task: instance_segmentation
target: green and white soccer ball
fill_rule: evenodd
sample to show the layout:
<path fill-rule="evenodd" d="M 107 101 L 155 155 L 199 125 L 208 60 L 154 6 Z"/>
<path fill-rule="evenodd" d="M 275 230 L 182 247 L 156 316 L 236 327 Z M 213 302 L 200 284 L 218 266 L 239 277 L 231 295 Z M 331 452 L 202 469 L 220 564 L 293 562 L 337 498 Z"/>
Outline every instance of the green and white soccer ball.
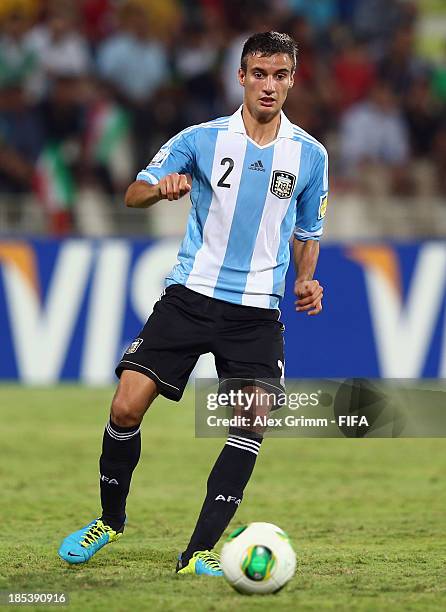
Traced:
<path fill-rule="evenodd" d="M 293 577 L 296 567 L 296 555 L 293 549 L 288 536 L 284 531 L 274 524 L 262 522 L 253 522 L 236 530 L 230 535 L 221 552 L 221 565 L 225 578 L 234 589 L 245 594 L 261 594 L 274 593 L 281 589 Z"/>

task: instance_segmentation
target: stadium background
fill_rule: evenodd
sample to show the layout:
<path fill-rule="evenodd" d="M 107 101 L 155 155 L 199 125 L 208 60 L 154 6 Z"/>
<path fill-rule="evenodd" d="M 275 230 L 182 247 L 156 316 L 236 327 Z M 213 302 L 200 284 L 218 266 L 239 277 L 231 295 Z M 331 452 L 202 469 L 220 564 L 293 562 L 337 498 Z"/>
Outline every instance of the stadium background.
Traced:
<path fill-rule="evenodd" d="M 276 28 L 293 34 L 301 47 L 296 83 L 284 108 L 289 117 L 327 145 L 330 156 L 330 199 L 317 276 L 325 287 L 323 314 L 314 318 L 294 314 L 290 286 L 282 307 L 286 329 L 286 372 L 288 377 L 350 376 L 432 378 L 439 384 L 446 371 L 446 114 L 446 8 L 444 0 L 261 0 L 240 2 L 233 0 L 0 0 L 0 517 L 0 602 L 5 591 L 69 592 L 71 611 L 180 610 L 271 610 L 271 598 L 243 600 L 222 581 L 175 581 L 172 570 L 199 511 L 207 476 L 223 440 L 194 438 L 193 392 L 189 389 L 179 405 L 160 398 L 144 422 L 143 451 L 128 505 L 129 520 L 123 541 L 98 555 L 85 567 L 67 568 L 55 554 L 62 537 L 95 517 L 98 510 L 97 460 L 106 413 L 112 396 L 116 359 L 144 322 L 161 291 L 165 274 L 174 262 L 189 205 L 187 199 L 177 203 L 162 202 L 148 211 L 125 210 L 123 191 L 162 143 L 185 126 L 235 111 L 242 97 L 235 77 L 242 43 L 252 31 Z M 298 554 L 298 576 L 274 600 L 275 610 L 444 611 L 445 577 L 444 509 L 446 505 L 444 439 L 298 439 L 267 439 L 233 526 L 257 520 L 277 523 L 291 535 Z M 213 362 L 203 357 L 195 373 L 208 376 Z"/>
<path fill-rule="evenodd" d="M 326 288 L 324 314 L 316 319 L 294 316 L 290 290 L 283 304 L 283 318 L 287 328 L 286 369 L 288 376 L 444 377 L 446 372 L 446 245 L 446 8 L 441 1 L 357 0 L 277 0 L 273 2 L 114 0 L 53 1 L 45 0 L 3 0 L 0 9 L 0 315 L 2 334 L 0 378 L 39 384 L 75 379 L 99 385 L 113 381 L 113 364 L 146 319 L 173 262 L 188 210 L 188 199 L 172 204 L 165 202 L 146 212 L 126 210 L 122 202 L 124 189 L 167 139 L 187 125 L 230 113 L 240 104 L 242 92 L 235 78 L 242 44 L 251 31 L 273 28 L 291 33 L 300 44 L 299 67 L 285 108 L 288 117 L 325 143 L 330 153 L 330 199 L 318 277 Z M 211 376 L 213 363 L 203 357 L 196 373 Z"/>

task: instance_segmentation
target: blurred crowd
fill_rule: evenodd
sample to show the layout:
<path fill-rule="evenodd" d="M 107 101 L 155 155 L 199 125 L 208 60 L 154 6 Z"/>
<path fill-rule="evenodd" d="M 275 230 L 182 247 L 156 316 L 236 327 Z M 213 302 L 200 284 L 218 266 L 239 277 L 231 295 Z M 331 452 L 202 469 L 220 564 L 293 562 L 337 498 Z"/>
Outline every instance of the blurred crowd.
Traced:
<path fill-rule="evenodd" d="M 237 78 L 242 43 L 253 31 L 277 30 L 287 32 L 298 41 L 299 53 L 295 85 L 285 106 L 289 118 L 326 144 L 331 156 L 331 189 L 406 196 L 446 195 L 446 52 L 434 62 L 417 54 L 417 25 L 419 21 L 419 3 L 405 0 L 76 0 L 0 0 L 0 193 L 15 200 L 11 214 L 20 219 L 20 197 L 32 192 L 47 212 L 51 232 L 62 233 L 73 231 L 73 211 L 79 193 L 86 188 L 119 197 L 139 169 L 147 164 L 161 144 L 186 126 L 234 112 L 243 97 Z"/>

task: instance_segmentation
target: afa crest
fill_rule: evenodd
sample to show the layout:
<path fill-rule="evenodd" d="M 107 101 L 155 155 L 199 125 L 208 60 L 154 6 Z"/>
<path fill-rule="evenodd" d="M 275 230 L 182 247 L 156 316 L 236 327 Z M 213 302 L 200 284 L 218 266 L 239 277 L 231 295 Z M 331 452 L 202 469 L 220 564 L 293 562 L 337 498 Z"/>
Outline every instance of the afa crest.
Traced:
<path fill-rule="evenodd" d="M 296 181 L 296 176 L 288 172 L 276 170 L 273 173 L 270 189 L 271 193 L 281 199 L 286 199 L 290 198 L 293 192 Z"/>

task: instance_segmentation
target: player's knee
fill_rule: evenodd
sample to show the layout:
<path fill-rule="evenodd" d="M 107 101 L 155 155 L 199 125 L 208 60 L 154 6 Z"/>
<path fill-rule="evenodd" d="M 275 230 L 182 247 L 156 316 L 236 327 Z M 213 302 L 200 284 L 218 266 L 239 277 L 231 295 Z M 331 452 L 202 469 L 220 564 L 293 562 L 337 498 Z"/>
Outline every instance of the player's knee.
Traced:
<path fill-rule="evenodd" d="M 117 396 L 113 400 L 111 407 L 111 420 L 117 425 L 121 427 L 132 427 L 138 425 L 142 419 L 141 411 L 136 408 L 130 401 L 125 398 Z"/>

